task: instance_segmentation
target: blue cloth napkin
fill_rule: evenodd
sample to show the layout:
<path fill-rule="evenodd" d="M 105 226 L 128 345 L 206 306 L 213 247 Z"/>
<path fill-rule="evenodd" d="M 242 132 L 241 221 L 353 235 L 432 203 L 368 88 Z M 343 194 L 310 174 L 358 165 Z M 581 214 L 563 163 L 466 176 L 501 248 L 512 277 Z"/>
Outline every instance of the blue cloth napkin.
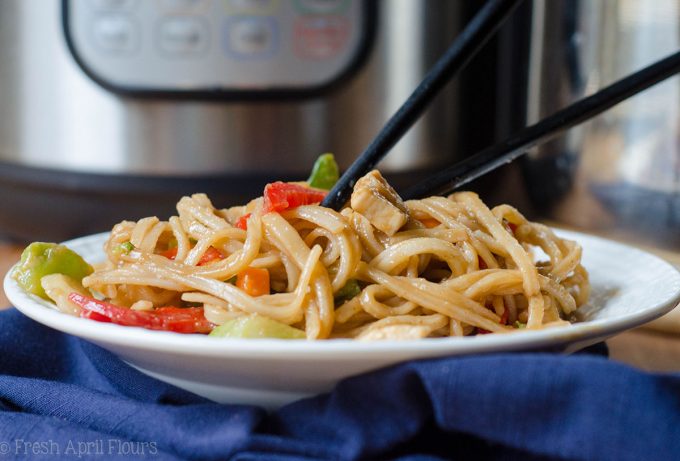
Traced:
<path fill-rule="evenodd" d="M 101 348 L 41 326 L 13 309 L 0 313 L 0 460 L 17 458 L 118 459 L 127 458 L 166 459 L 302 460 L 405 459 L 430 460 L 440 459 L 607 460 L 676 459 L 680 456 L 680 376 L 645 373 L 592 354 L 566 356 L 543 353 L 504 354 L 410 362 L 345 380 L 329 394 L 293 403 L 270 415 L 256 407 L 217 404 L 141 374 Z"/>

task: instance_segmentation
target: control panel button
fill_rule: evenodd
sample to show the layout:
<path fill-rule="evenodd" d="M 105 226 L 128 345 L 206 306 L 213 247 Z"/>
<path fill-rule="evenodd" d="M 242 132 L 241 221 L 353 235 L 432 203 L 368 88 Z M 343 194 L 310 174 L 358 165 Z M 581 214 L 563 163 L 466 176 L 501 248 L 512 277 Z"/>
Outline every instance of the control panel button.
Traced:
<path fill-rule="evenodd" d="M 245 59 L 253 59 L 270 57 L 275 54 L 278 43 L 278 32 L 275 20 L 268 17 L 250 16 L 248 17 L 236 17 L 227 21 L 226 26 L 226 46 L 228 51 L 232 56 Z"/>
<path fill-rule="evenodd" d="M 208 24 L 199 18 L 191 17 L 176 17 L 166 19 L 161 22 L 159 27 L 157 40 L 160 48 L 163 53 L 170 55 L 196 55 L 205 51 L 208 45 Z"/>
<path fill-rule="evenodd" d="M 263 94 L 277 98 L 279 91 L 305 94 L 322 89 L 360 68 L 356 63 L 358 57 L 365 53 L 374 35 L 377 6 L 371 0 L 54 0 L 63 5 L 63 31 L 77 62 L 94 79 L 113 91 L 144 95 L 170 94 L 183 97 L 200 92 L 227 99 Z"/>
<path fill-rule="evenodd" d="M 200 11 L 211 3 L 207 0 L 156 0 L 160 1 L 161 7 L 164 11 L 171 12 L 195 12 Z"/>
<path fill-rule="evenodd" d="M 98 10 L 115 11 L 130 11 L 136 6 L 137 0 L 90 0 L 93 7 Z"/>
<path fill-rule="evenodd" d="M 348 0 L 295 0 L 296 8 L 303 13 L 320 14 L 336 14 L 344 12 L 349 3 Z"/>
<path fill-rule="evenodd" d="M 102 51 L 118 54 L 129 54 L 133 52 L 137 49 L 139 42 L 139 30 L 133 20 L 124 15 L 111 15 L 98 16 L 93 23 L 94 41 L 97 47 Z"/>
<path fill-rule="evenodd" d="M 279 0 L 225 0 L 228 12 L 236 14 L 261 15 L 272 14 L 276 13 Z"/>
<path fill-rule="evenodd" d="M 296 20 L 294 31 L 294 48 L 297 55 L 302 58 L 311 59 L 326 59 L 334 57 L 343 50 L 348 40 L 350 30 L 350 26 L 347 18 L 340 16 L 303 16 Z"/>

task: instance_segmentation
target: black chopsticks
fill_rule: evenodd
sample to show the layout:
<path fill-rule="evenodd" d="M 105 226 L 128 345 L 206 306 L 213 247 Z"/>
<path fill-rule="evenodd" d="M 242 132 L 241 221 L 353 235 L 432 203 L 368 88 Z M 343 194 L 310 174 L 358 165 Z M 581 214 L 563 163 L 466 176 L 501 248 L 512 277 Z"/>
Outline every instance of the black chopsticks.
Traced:
<path fill-rule="evenodd" d="M 345 172 L 323 201 L 321 205 L 338 210 L 343 207 L 347 201 L 357 180 L 375 167 L 378 163 L 411 127 L 424 111 L 431 101 L 457 71 L 464 67 L 508 15 L 522 0 L 488 0 L 444 54 L 430 70 L 422 81 L 406 101 L 387 123 L 364 151 Z"/>
<path fill-rule="evenodd" d="M 612 84 L 592 95 L 572 104 L 537 123 L 521 130 L 507 139 L 429 177 L 423 182 L 409 188 L 399 194 L 405 199 L 414 199 L 432 195 L 446 194 L 488 172 L 515 159 L 531 148 L 552 139 L 567 130 L 601 113 L 622 101 L 679 72 L 680 68 L 680 51 Z M 675 104 L 676 100 L 668 103 Z"/>

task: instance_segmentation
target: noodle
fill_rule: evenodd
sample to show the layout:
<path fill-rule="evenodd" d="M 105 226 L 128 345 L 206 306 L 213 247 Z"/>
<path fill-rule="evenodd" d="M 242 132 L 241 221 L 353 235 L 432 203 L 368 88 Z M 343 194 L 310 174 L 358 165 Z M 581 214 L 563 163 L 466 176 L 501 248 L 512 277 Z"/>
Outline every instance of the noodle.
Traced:
<path fill-rule="evenodd" d="M 172 304 L 201 307 L 208 321 L 218 326 L 238 317 L 257 314 L 303 330 L 308 338 L 406 339 L 513 331 L 518 328 L 537 329 L 564 322 L 589 296 L 588 274 L 580 264 L 581 246 L 557 236 L 548 227 L 528 221 L 516 210 L 506 204 L 490 209 L 472 192 L 402 202 L 389 186 L 381 184 L 379 173 L 372 172 L 371 182 L 358 182 L 351 202 L 340 213 L 314 204 L 267 212 L 262 198 L 227 210 L 217 210 L 204 193 L 182 198 L 177 205 L 178 214 L 165 221 L 152 217 L 116 225 L 104 247 L 108 261 L 82 280 L 84 286 L 115 304 L 144 311 Z M 233 283 L 246 271 L 265 269 L 272 292 L 253 294 Z M 132 244 L 130 252 L 120 251 L 120 244 Z M 347 286 L 356 287 L 356 292 L 344 296 Z M 536 261 L 535 254 L 545 254 L 547 261 Z"/>

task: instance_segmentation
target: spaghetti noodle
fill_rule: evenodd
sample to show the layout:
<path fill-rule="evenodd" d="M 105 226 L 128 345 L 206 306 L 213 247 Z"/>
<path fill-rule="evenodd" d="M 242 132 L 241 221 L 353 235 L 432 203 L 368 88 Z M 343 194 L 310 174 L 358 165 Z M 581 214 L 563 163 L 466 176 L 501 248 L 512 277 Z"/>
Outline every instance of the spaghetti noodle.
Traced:
<path fill-rule="evenodd" d="M 370 339 L 407 339 L 506 332 L 520 328 L 535 329 L 566 323 L 571 314 L 589 298 L 588 274 L 581 264 L 581 246 L 559 237 L 546 226 L 528 221 L 508 204 L 489 209 L 476 194 L 468 192 L 403 202 L 375 170 L 357 183 L 350 203 L 339 212 L 305 202 L 305 188 L 317 194 L 311 201 L 318 203 L 318 190 L 297 183 L 294 195 L 281 183 L 247 205 L 218 210 L 203 193 L 182 198 L 177 205 L 178 214 L 164 222 L 153 216 L 134 222 L 124 221 L 114 227 L 105 245 L 107 261 L 82 280 L 84 286 L 107 302 L 145 314 L 169 305 L 201 310 L 210 325 L 221 325 L 238 318 L 256 314 L 303 331 L 308 339 L 345 338 Z M 267 292 L 253 291 L 259 277 L 267 277 Z M 285 204 L 280 206 L 282 190 Z"/>

